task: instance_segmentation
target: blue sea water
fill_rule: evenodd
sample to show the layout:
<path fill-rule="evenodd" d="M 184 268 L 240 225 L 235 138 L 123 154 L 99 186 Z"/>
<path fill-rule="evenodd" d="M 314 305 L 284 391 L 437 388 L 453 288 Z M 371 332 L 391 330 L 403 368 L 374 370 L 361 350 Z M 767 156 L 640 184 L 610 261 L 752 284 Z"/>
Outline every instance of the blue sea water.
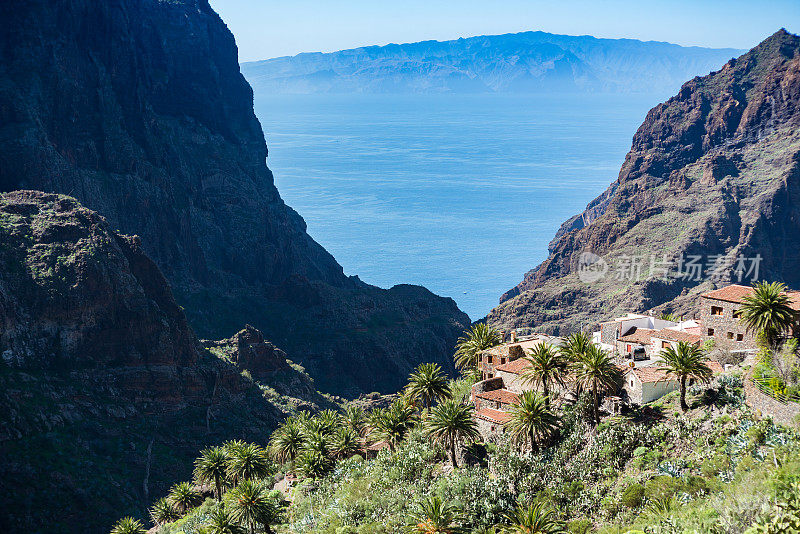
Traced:
<path fill-rule="evenodd" d="M 266 96 L 256 94 L 255 106 L 269 146 L 268 161 L 283 199 L 307 220 L 309 234 L 335 256 L 347 274 L 357 274 L 362 280 L 386 288 L 398 283 L 422 284 L 439 295 L 452 297 L 473 320 L 481 317 L 497 304 L 498 298 L 547 256 L 547 245 L 562 222 L 581 210 L 616 178 L 632 137 L 648 110 L 668 95 L 544 95 L 288 95 Z"/>

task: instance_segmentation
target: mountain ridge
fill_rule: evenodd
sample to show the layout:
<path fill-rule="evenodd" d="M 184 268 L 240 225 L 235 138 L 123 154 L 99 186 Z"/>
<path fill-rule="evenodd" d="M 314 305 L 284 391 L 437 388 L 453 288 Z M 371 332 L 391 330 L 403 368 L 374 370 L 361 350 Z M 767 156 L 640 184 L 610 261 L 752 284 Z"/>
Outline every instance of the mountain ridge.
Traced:
<path fill-rule="evenodd" d="M 313 52 L 243 63 L 242 71 L 257 91 L 296 93 L 335 92 L 535 92 L 554 90 L 648 92 L 664 84 L 677 86 L 684 80 L 743 51 L 735 49 L 715 49 L 682 46 L 663 42 L 561 35 L 537 31 L 510 34 L 478 36 L 444 41 L 431 40 L 412 43 L 367 46 L 327 53 Z M 648 72 L 650 80 L 641 75 Z"/>
<path fill-rule="evenodd" d="M 797 128 L 800 116 L 800 38 L 782 29 L 742 56 L 732 59 L 716 72 L 686 82 L 676 96 L 653 108 L 633 138 L 632 146 L 616 180 L 581 213 L 564 222 L 551 243 L 548 259 L 526 274 L 522 282 L 502 296 L 500 305 L 487 316 L 490 323 L 505 326 L 525 326 L 560 332 L 573 331 L 614 315 L 634 311 L 665 311 L 693 315 L 697 293 L 738 279 L 736 259 L 761 255 L 759 278 L 799 285 L 795 267 L 800 260 L 791 230 L 797 226 L 797 191 L 800 186 L 800 141 Z M 672 262 L 695 255 L 722 257 L 712 277 L 696 280 L 670 276 L 665 280 L 652 277 L 626 281 L 605 278 L 587 283 L 580 280 L 581 255 L 589 251 L 609 265 L 636 254 L 667 255 Z"/>

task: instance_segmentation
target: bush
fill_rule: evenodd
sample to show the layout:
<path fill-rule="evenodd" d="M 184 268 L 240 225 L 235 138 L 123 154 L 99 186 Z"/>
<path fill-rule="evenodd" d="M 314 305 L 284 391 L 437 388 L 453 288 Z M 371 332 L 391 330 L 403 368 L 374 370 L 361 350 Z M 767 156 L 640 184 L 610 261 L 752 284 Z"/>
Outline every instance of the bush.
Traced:
<path fill-rule="evenodd" d="M 645 489 L 641 484 L 635 483 L 626 488 L 621 497 L 621 501 L 623 505 L 629 508 L 638 508 L 643 502 L 645 491 Z"/>
<path fill-rule="evenodd" d="M 582 518 L 584 519 L 579 519 L 573 520 L 567 523 L 567 532 L 571 534 L 586 534 L 591 528 L 591 523 L 588 519 Z"/>
<path fill-rule="evenodd" d="M 683 482 L 679 479 L 664 475 L 662 476 L 657 476 L 648 481 L 645 486 L 645 493 L 649 500 L 667 500 L 683 489 Z"/>

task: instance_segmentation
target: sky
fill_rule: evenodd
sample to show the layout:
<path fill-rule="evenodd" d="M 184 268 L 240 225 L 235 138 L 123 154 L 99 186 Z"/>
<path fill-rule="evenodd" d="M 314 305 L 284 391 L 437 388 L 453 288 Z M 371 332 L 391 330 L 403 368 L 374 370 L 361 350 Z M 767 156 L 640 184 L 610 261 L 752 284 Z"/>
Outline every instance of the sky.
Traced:
<path fill-rule="evenodd" d="M 638 0 L 407 0 L 399 1 L 373 0 L 210 0 L 212 7 L 220 14 L 236 37 L 241 62 L 316 51 L 326 52 L 366 45 L 413 42 L 430 39 L 445 40 L 474 36 L 536 30 L 573 35 L 665 41 L 688 46 L 750 48 L 782 27 L 794 33 L 800 33 L 800 0 Z"/>

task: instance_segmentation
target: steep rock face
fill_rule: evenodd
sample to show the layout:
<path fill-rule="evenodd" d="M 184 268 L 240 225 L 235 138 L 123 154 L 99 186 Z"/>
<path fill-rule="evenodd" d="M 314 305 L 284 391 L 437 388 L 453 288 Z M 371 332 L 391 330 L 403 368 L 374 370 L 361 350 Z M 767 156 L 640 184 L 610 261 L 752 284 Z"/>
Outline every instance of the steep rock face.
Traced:
<path fill-rule="evenodd" d="M 288 364 L 286 360 L 286 353 L 271 343 L 267 342 L 261 332 L 250 325 L 245 325 L 245 328 L 235 334 L 231 338 L 219 341 L 206 341 L 202 344 L 210 350 L 218 350 L 222 356 L 231 360 L 236 366 L 249 371 L 254 377 L 266 378 L 281 370 L 288 368 Z"/>
<path fill-rule="evenodd" d="M 107 220 L 67 196 L 32 191 L 19 191 L 0 195 L 0 452 L 6 460 L 0 466 L 0 529 L 4 532 L 108 532 L 109 525 L 124 513 L 144 517 L 153 496 L 164 494 L 172 483 L 190 477 L 192 460 L 202 446 L 236 438 L 262 440 L 292 408 L 318 409 L 330 404 L 313 389 L 313 381 L 300 369 L 290 366 L 277 347 L 269 356 L 270 374 L 259 374 L 260 384 L 241 374 L 239 366 L 200 347 L 159 269 L 143 252 L 138 238 L 115 233 Z M 259 332 L 247 331 L 239 337 L 255 358 L 267 346 Z M 278 397 L 274 390 L 292 397 Z"/>
<path fill-rule="evenodd" d="M 0 191 L 32 189 L 69 194 L 107 218 L 114 229 L 141 236 L 144 250 L 164 272 L 195 330 L 204 338 L 227 338 L 247 322 L 252 323 L 318 376 L 321 388 L 353 394 L 375 386 L 342 369 L 373 361 L 378 387 L 389 390 L 400 386 L 406 370 L 425 360 L 450 365 L 450 350 L 468 319 L 451 300 L 441 299 L 420 288 L 383 291 L 346 276 L 335 260 L 306 234 L 304 220 L 281 200 L 265 162 L 267 152 L 263 134 L 252 108 L 252 91 L 239 72 L 234 38 L 205 0 L 125 0 L 97 1 L 36 0 L 0 5 L 0 157 Z M 329 366 L 338 370 L 333 376 L 321 376 Z M 313 344 L 301 338 L 314 334 Z"/>
<path fill-rule="evenodd" d="M 687 82 L 676 96 L 652 109 L 636 134 L 617 180 L 581 214 L 565 222 L 551 244 L 549 257 L 502 297 L 500 305 L 489 314 L 489 321 L 496 325 L 525 326 L 566 333 L 617 313 L 652 309 L 694 314 L 697 292 L 739 279 L 743 267 L 743 282 L 750 283 L 756 273 L 760 279 L 781 280 L 795 287 L 800 285 L 800 212 L 800 38 L 781 30 L 746 54 L 725 64 L 720 71 Z M 579 266 L 584 252 L 599 255 L 607 269 L 603 278 L 587 281 Z M 631 276 L 632 258 L 642 257 L 639 277 Z M 703 273 L 697 278 L 687 262 L 701 261 Z M 739 262 L 739 258 L 758 258 L 758 272 L 751 271 L 754 261 Z M 673 273 L 663 277 L 665 265 Z"/>

